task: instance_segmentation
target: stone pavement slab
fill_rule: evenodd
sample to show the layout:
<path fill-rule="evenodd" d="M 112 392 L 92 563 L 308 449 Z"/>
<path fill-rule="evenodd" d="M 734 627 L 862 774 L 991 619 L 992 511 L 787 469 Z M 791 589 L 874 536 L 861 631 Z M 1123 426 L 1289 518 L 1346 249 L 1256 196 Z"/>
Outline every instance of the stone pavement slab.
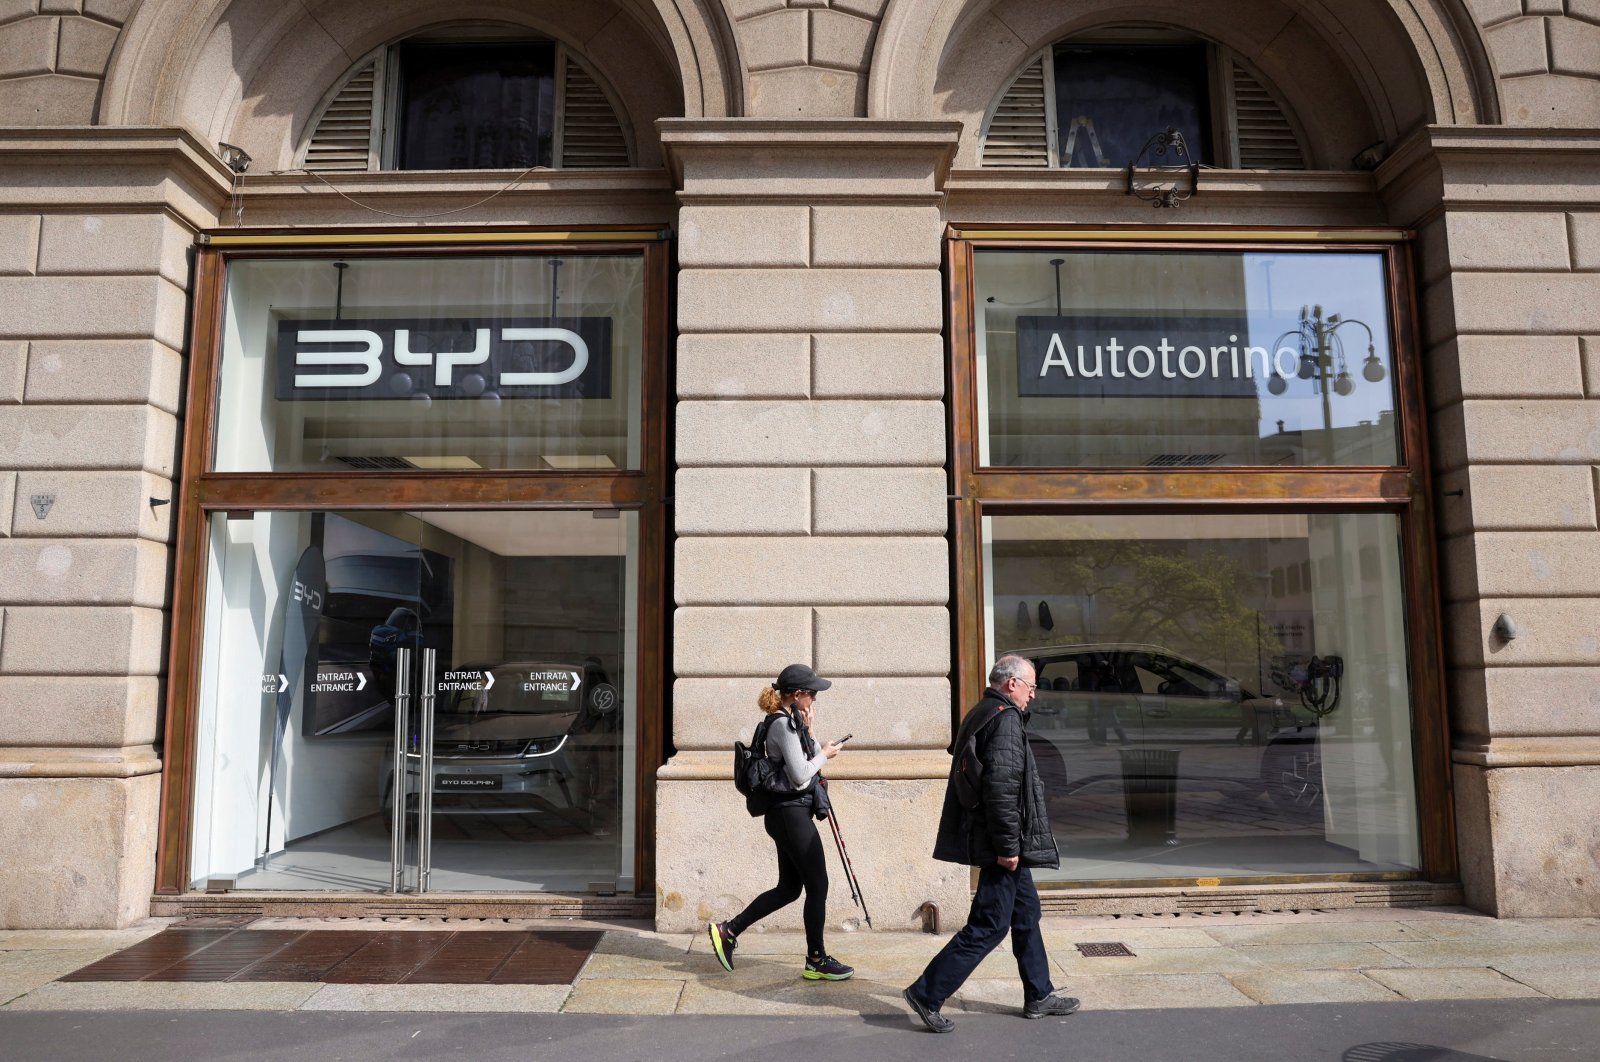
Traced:
<path fill-rule="evenodd" d="M 1186 1007 L 1254 1006 L 1256 1002 L 1234 987 L 1227 978 L 1217 974 L 1134 974 L 1122 976 L 1086 976 L 1058 984 L 1058 991 L 1080 998 L 1085 1010 L 1108 1010 Z M 963 986 L 956 999 L 965 1010 L 1017 1012 L 1022 1004 L 1020 984 L 974 979 Z"/>
<path fill-rule="evenodd" d="M 1206 929 L 1180 926 L 1160 927 L 1121 924 L 1117 922 L 1108 922 L 1102 925 L 1067 929 L 1052 929 L 1046 921 L 1044 934 L 1047 949 L 1053 952 L 1060 949 L 1072 948 L 1076 943 L 1107 942 L 1122 942 L 1137 952 L 1140 948 L 1190 948 L 1223 946 Z M 959 927 L 950 927 L 952 933 Z M 939 940 L 947 939 L 948 933 Z"/>
<path fill-rule="evenodd" d="M 1320 944 L 1270 944 L 1243 946 L 1231 950 L 1235 954 L 1246 958 L 1262 967 L 1278 970 L 1357 970 L 1372 967 L 1400 966 L 1405 964 L 1373 943 L 1324 943 Z"/>
<path fill-rule="evenodd" d="M 79 950 L 63 950 L 51 948 L 38 951 L 12 951 L 0 952 L 0 1005 L 53 982 L 58 978 L 99 960 L 109 953 L 109 949 Z"/>
<path fill-rule="evenodd" d="M 1374 945 L 1402 961 L 1394 964 L 1421 967 L 1453 967 L 1486 966 L 1506 962 L 1537 966 L 1566 966 L 1587 967 L 1600 966 L 1600 941 L 1576 941 L 1542 938 L 1520 940 L 1506 939 L 1464 939 L 1417 942 L 1378 942 Z"/>
<path fill-rule="evenodd" d="M 1497 964 L 1493 967 L 1507 976 L 1548 996 L 1560 999 L 1600 999 L 1600 967 L 1543 967 L 1509 963 Z"/>
<path fill-rule="evenodd" d="M 134 945 L 166 928 L 169 920 L 164 919 L 121 930 L 0 930 L 0 951 L 29 951 L 62 950 L 88 951 L 97 949 L 108 953 Z"/>
<path fill-rule="evenodd" d="M 1254 945 L 1283 945 L 1388 941 L 1419 941 L 1434 939 L 1421 929 L 1398 922 L 1350 921 L 1321 921 L 1297 924 L 1235 925 L 1208 928 L 1202 932 L 1215 942 L 1227 946 Z"/>
<path fill-rule="evenodd" d="M 637 1015 L 667 1015 L 676 1011 L 685 986 L 685 980 L 643 979 L 618 978 L 579 980 L 561 1008 L 566 1013 Z"/>
<path fill-rule="evenodd" d="M 1587 918 L 1571 919 L 1498 919 L 1473 911 L 1413 911 L 1398 920 L 1401 925 L 1414 929 L 1435 940 L 1506 940 L 1514 942 L 1541 940 L 1600 941 L 1600 919 Z"/>
<path fill-rule="evenodd" d="M 911 1013 L 900 998 L 901 986 L 856 979 L 843 982 L 808 982 L 792 974 L 780 981 L 774 980 L 759 986 L 747 984 L 735 987 L 725 982 L 709 980 L 687 982 L 678 1006 L 678 1014 L 841 1016 L 902 1015 Z"/>
<path fill-rule="evenodd" d="M 1286 1004 L 1400 1001 L 1402 997 L 1392 990 L 1357 971 L 1333 969 L 1273 970 L 1230 976 L 1233 985 L 1252 999 L 1262 1004 Z"/>
<path fill-rule="evenodd" d="M 126 982 L 56 982 L 44 986 L 9 1004 L 10 1010 L 133 1010 L 156 1009 L 185 1010 L 296 1010 L 323 986 L 313 983 L 258 982 L 246 983 Z"/>
<path fill-rule="evenodd" d="M 464 985 L 458 984 L 378 985 L 328 984 L 310 986 L 317 990 L 298 1008 L 308 1011 L 377 1012 L 518 1012 L 551 1013 L 558 1012 L 572 990 L 568 985 Z"/>
<path fill-rule="evenodd" d="M 1487 999 L 1529 998 L 1541 995 L 1537 991 L 1492 969 L 1482 967 L 1460 968 L 1387 969 L 1366 971 L 1366 975 L 1410 1000 Z"/>
<path fill-rule="evenodd" d="M 1258 968 L 1253 960 L 1234 949 L 1212 947 L 1208 948 L 1166 948 L 1137 951 L 1135 956 L 1085 957 L 1075 949 L 1058 949 L 1050 953 L 1051 960 L 1069 978 L 1110 975 L 1220 973 L 1244 972 Z"/>

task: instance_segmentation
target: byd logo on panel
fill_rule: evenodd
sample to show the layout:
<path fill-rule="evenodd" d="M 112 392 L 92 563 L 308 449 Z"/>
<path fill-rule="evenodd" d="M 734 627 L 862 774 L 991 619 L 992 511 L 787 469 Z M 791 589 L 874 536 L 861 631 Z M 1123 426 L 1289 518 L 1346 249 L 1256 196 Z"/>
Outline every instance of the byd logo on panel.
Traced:
<path fill-rule="evenodd" d="M 612 323 L 610 318 L 437 318 L 421 319 L 281 321 L 278 328 L 276 397 L 291 400 L 521 397 L 566 398 L 605 398 L 610 396 Z"/>

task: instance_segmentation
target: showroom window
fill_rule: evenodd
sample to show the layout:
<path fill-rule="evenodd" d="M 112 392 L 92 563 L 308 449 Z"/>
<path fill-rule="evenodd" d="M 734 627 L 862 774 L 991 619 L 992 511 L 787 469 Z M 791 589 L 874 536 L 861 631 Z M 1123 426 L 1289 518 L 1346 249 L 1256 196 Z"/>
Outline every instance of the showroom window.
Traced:
<path fill-rule="evenodd" d="M 1447 822 L 1445 745 L 1422 414 L 1412 350 L 1405 234 L 1375 230 L 1231 239 L 1190 230 L 1115 234 L 986 229 L 952 235 L 952 433 L 955 443 L 961 703 L 974 704 L 995 658 L 1013 652 L 1033 661 L 1039 682 L 1029 732 L 1064 861 L 1040 878 L 1064 885 L 1438 877 L 1454 872 Z"/>
<path fill-rule="evenodd" d="M 401 893 L 522 892 L 629 894 L 651 885 L 651 790 L 662 742 L 665 253 L 656 231 L 309 234 L 231 230 L 203 236 L 197 262 L 197 311 L 179 539 L 159 881 L 161 891 Z"/>
<path fill-rule="evenodd" d="M 1276 88 L 1252 64 L 1226 46 L 1166 29 L 1133 27 L 1071 38 L 1033 54 L 990 106 L 981 133 L 981 162 L 984 167 L 1036 169 L 1121 168 L 1138 158 L 1152 137 L 1172 128 L 1182 135 L 1187 157 L 1145 158 L 1144 162 L 1194 162 L 1201 165 L 1249 169 L 1306 169 L 1307 157 L 1293 112 Z"/>

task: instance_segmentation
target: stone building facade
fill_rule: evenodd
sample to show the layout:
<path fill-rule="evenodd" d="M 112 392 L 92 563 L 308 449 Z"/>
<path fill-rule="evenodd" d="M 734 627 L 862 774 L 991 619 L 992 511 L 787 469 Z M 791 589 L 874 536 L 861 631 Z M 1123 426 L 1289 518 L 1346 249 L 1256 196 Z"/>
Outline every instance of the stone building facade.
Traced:
<path fill-rule="evenodd" d="M 1059 909 L 1169 910 L 1455 900 L 1504 916 L 1600 914 L 1600 824 L 1577 811 L 1600 803 L 1600 225 L 1600 7 L 1588 0 L 1253 0 L 1249 4 L 1006 0 L 479 0 L 372 5 L 346 0 L 3 0 L 0 4 L 0 926 L 122 926 L 158 910 L 553 910 L 552 890 L 411 894 L 323 885 L 270 893 L 230 879 L 211 891 L 186 861 L 198 800 L 200 626 L 209 524 L 253 503 L 205 493 L 208 456 L 189 427 L 213 399 L 191 382 L 217 355 L 211 249 L 314 236 L 329 256 L 362 254 L 352 234 L 468 245 L 487 234 L 625 231 L 669 249 L 663 342 L 643 345 L 660 373 L 658 482 L 621 507 L 639 513 L 649 608 L 626 702 L 649 706 L 633 732 L 629 822 L 643 861 L 617 890 L 666 929 L 689 929 L 765 886 L 765 841 L 728 784 L 728 744 L 750 730 L 755 692 L 789 661 L 832 677 L 826 730 L 856 735 L 829 773 L 862 887 L 881 929 L 920 926 L 922 904 L 964 910 L 967 872 L 928 858 L 953 724 L 991 655 L 971 568 L 979 554 L 964 362 L 974 311 L 960 285 L 963 241 L 1011 238 L 1158 242 L 1164 234 L 1309 246 L 1366 232 L 1397 247 L 1395 362 L 1421 382 L 1409 464 L 1392 461 L 1406 526 L 1411 678 L 1413 727 L 1428 857 L 1413 873 L 1190 874 L 1188 884 L 1095 878 L 1049 894 Z M 1122 165 L 999 165 L 985 154 L 1005 95 L 1059 41 L 1109 41 L 1128 28 L 1234 55 L 1287 115 L 1304 165 L 1282 170 L 1214 157 L 1180 209 L 1157 209 L 1128 191 Z M 498 39 L 555 41 L 603 87 L 627 143 L 626 165 L 405 170 L 387 163 L 310 173 L 306 147 L 342 86 L 395 43 L 464 25 L 497 27 Z M 1194 499 L 1146 496 L 1137 513 L 1193 512 Z M 837 882 L 829 921 L 859 917 Z"/>

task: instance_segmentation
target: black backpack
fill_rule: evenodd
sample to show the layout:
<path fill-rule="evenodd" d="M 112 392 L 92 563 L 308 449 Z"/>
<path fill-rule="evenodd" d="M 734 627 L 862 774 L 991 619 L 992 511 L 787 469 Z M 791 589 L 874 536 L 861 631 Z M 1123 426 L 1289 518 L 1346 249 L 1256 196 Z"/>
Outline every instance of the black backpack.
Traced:
<path fill-rule="evenodd" d="M 773 713 L 757 725 L 749 747 L 742 742 L 734 742 L 734 784 L 739 793 L 745 797 L 747 810 L 752 817 L 759 817 L 765 813 L 779 788 L 772 783 L 780 777 L 781 763 L 766 752 L 766 742 L 769 729 L 776 720 L 783 717 L 783 713 Z"/>
<path fill-rule="evenodd" d="M 951 779 L 961 806 L 970 811 L 976 810 L 982 804 L 982 786 L 984 767 L 977 750 L 978 737 L 998 720 L 1002 713 L 996 712 L 981 725 L 971 727 L 969 733 L 965 720 L 952 748 L 953 759 Z"/>

